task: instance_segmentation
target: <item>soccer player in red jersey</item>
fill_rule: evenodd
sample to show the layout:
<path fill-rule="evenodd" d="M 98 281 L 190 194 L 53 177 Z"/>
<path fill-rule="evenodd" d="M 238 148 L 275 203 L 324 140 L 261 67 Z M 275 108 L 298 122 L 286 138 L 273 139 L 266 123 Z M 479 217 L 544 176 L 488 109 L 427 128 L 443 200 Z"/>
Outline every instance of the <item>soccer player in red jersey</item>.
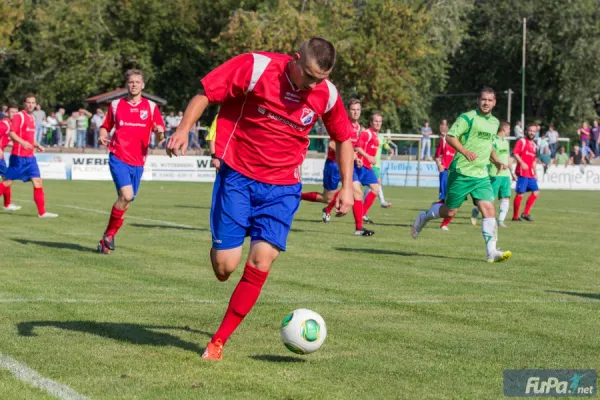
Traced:
<path fill-rule="evenodd" d="M 379 192 L 379 181 L 373 169 L 376 164 L 376 157 L 379 145 L 379 139 L 378 135 L 382 125 L 382 114 L 376 113 L 371 116 L 369 128 L 361 132 L 357 145 L 357 151 L 358 155 L 356 172 L 353 183 L 355 192 L 359 192 L 362 199 L 362 190 L 361 186 L 368 186 L 370 191 L 366 196 L 364 200 L 362 216 L 363 221 L 373 223 L 367 216 L 368 212 Z M 375 233 L 369 230 L 356 228 L 355 235 L 360 236 L 370 236 Z"/>
<path fill-rule="evenodd" d="M 45 200 L 41 176 L 37 162 L 34 153 L 34 148 L 43 153 L 44 149 L 34 138 L 35 134 L 35 122 L 32 114 L 36 106 L 36 97 L 32 94 L 27 94 L 24 99 L 24 109 L 13 116 L 9 133 L 10 137 L 13 141 L 13 145 L 8 167 L 4 176 L 5 180 L 0 185 L 0 195 L 4 195 L 8 192 L 10 197 L 10 187 L 15 180 L 21 180 L 24 182 L 31 181 L 34 189 L 34 200 L 38 210 L 38 214 L 40 218 L 54 218 L 59 215 L 45 211 Z"/>
<path fill-rule="evenodd" d="M 157 143 L 161 141 L 165 130 L 164 123 L 158 106 L 153 102 L 142 97 L 142 91 L 145 85 L 143 71 L 135 69 L 126 72 L 127 98 L 116 99 L 111 103 L 99 133 L 99 141 L 109 149 L 109 167 L 117 191 L 118 197 L 112 208 L 107 228 L 97 246 L 99 253 L 108 254 L 115 249 L 114 237 L 123 224 L 125 213 L 130 206 L 138 191 L 143 172 L 151 135 L 155 131 Z M 108 132 L 114 128 L 115 132 L 109 140 Z"/>
<path fill-rule="evenodd" d="M 517 162 L 515 172 L 517 176 L 516 191 L 516 195 L 513 202 L 513 221 L 520 221 L 525 220 L 529 222 L 533 222 L 530 212 L 539 194 L 539 190 L 537 182 L 536 165 L 536 159 L 537 149 L 534 141 L 537 130 L 537 125 L 528 125 L 527 136 L 518 140 L 513 151 L 513 156 Z M 528 197 L 523 214 L 519 217 L 519 212 L 524 192 L 532 192 Z"/>
<path fill-rule="evenodd" d="M 454 157 L 456 150 L 451 146 L 447 144 L 446 136 L 447 134 L 447 129 L 443 130 L 440 130 L 440 138 L 435 155 L 435 159 L 439 172 L 439 202 L 443 204 L 445 202 L 448 173 L 448 169 Z M 449 223 L 452 221 L 453 217 L 445 217 L 440 225 L 440 229 L 447 231 Z"/>
<path fill-rule="evenodd" d="M 4 158 L 4 150 L 10 141 L 10 136 L 11 120 L 18 112 L 18 108 L 14 106 L 8 106 L 6 117 L 0 120 L 0 176 L 4 179 L 7 168 Z M 4 211 L 16 211 L 22 208 L 11 203 L 11 186 L 4 188 Z"/>
<path fill-rule="evenodd" d="M 214 185 L 211 212 L 212 247 L 209 255 L 217 280 L 226 281 L 240 263 L 245 236 L 251 236 L 250 249 L 242 277 L 234 291 L 222 322 L 203 354 L 204 359 L 221 360 L 223 346 L 255 304 L 275 259 L 286 249 L 286 240 L 301 199 L 301 187 L 299 169 L 305 157 L 309 142 L 308 135 L 317 118 L 321 117 L 330 136 L 336 143 L 337 160 L 342 178 L 342 188 L 337 201 L 337 213 L 346 215 L 352 203 L 352 172 L 353 150 L 350 139 L 352 131 L 342 100 L 335 86 L 327 79 L 335 64 L 335 49 L 331 43 L 321 38 L 313 38 L 302 44 L 293 56 L 264 52 L 246 53 L 233 58 L 218 67 L 202 79 L 203 91 L 192 99 L 176 132 L 170 139 L 167 148 L 168 155 L 183 153 L 187 146 L 189 128 L 202 114 L 209 103 L 221 103 L 217 126 L 216 155 L 223 161 Z"/>

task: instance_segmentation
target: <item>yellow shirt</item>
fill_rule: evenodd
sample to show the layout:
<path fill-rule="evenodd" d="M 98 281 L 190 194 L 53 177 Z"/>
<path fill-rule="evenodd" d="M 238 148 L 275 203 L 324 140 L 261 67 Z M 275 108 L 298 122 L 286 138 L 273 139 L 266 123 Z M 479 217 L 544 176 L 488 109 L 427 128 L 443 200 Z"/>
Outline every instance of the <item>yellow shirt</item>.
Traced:
<path fill-rule="evenodd" d="M 216 138 L 216 134 L 217 122 L 218 114 L 213 121 L 211 125 L 208 133 L 206 137 L 206 140 L 209 141 L 214 141 Z"/>

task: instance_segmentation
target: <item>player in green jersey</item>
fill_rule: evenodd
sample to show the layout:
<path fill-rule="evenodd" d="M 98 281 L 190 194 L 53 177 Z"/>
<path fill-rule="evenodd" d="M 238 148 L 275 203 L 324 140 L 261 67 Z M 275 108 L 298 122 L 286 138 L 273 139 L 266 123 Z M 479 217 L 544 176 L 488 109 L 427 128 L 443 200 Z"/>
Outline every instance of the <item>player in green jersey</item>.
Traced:
<path fill-rule="evenodd" d="M 498 158 L 503 164 L 509 167 L 499 171 L 493 163 L 488 164 L 490 181 L 491 182 L 494 198 L 500 199 L 500 204 L 498 218 L 498 226 L 505 228 L 507 227 L 504 223 L 505 218 L 509 210 L 510 205 L 511 187 L 511 178 L 516 181 L 516 177 L 512 171 L 512 166 L 510 160 L 510 145 L 507 139 L 510 133 L 510 123 L 505 121 L 501 123 L 498 135 L 493 142 L 494 149 Z M 472 210 L 471 223 L 476 226 L 479 208 L 475 207 Z"/>
<path fill-rule="evenodd" d="M 488 262 L 498 262 L 506 260 L 512 256 L 512 252 L 497 250 L 497 228 L 495 216 L 494 199 L 487 166 L 490 161 L 500 170 L 507 167 L 498 158 L 493 148 L 492 144 L 499 127 L 499 121 L 491 114 L 496 102 L 495 92 L 490 88 L 484 88 L 480 93 L 478 101 L 478 109 L 462 114 L 452 126 L 448 134 L 447 143 L 458 151 L 450 165 L 445 204 L 436 203 L 426 212 L 421 212 L 413 223 L 411 234 L 416 239 L 429 220 L 455 216 L 466 196 L 470 194 L 483 214 L 482 227 L 482 233 L 485 243 Z"/>

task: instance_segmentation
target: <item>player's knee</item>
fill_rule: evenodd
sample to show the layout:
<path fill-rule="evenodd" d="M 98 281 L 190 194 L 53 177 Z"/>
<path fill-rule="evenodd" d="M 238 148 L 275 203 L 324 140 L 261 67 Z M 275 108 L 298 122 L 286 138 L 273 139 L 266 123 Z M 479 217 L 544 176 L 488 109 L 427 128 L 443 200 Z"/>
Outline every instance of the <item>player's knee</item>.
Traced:
<path fill-rule="evenodd" d="M 455 217 L 458 211 L 458 209 L 448 209 L 447 214 L 448 218 L 452 218 Z"/>
<path fill-rule="evenodd" d="M 125 203 L 130 203 L 133 201 L 134 197 L 133 193 L 125 193 L 120 195 L 120 200 Z"/>

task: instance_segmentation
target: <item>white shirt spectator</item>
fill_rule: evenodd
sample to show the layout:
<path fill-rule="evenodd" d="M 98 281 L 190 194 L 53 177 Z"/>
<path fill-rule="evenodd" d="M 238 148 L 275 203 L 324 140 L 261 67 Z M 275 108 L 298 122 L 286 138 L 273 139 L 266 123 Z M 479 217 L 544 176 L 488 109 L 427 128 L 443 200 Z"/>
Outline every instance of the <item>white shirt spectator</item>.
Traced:
<path fill-rule="evenodd" d="M 101 125 L 102 126 L 104 119 L 104 115 L 102 114 L 94 114 L 94 115 L 91 119 L 91 124 L 93 124 L 95 129 L 100 129 Z"/>
<path fill-rule="evenodd" d="M 51 129 L 55 129 L 58 125 L 58 120 L 55 118 L 51 116 L 48 116 L 46 119 L 46 127 Z"/>
<path fill-rule="evenodd" d="M 513 131 L 515 138 L 519 139 L 520 138 L 524 137 L 523 128 L 519 125 L 518 124 L 514 126 L 514 130 Z"/>
<path fill-rule="evenodd" d="M 549 144 L 553 144 L 558 142 L 559 133 L 555 130 L 548 130 L 546 134 L 546 136 L 548 139 Z"/>

